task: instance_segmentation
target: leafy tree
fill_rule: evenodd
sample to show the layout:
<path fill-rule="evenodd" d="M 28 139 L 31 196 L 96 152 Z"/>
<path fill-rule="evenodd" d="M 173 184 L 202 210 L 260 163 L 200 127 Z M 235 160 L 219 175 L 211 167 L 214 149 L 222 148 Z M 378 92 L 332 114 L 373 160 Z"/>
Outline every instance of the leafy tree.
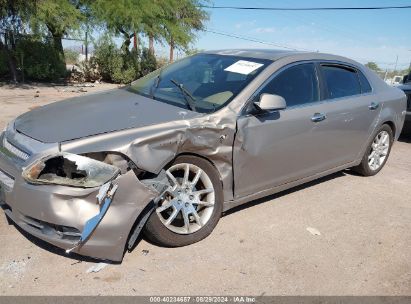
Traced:
<path fill-rule="evenodd" d="M 166 12 L 171 9 L 169 1 L 164 1 L 154 0 L 152 3 L 152 8 L 149 14 L 145 14 L 142 19 L 141 29 L 142 33 L 146 35 L 149 41 L 148 46 L 148 50 L 151 55 L 155 55 L 154 46 L 154 41 L 162 42 L 164 35 L 164 24 L 166 16 Z"/>
<path fill-rule="evenodd" d="M 19 68 L 22 72 L 24 77 L 34 80 L 46 81 L 50 81 L 58 79 L 67 75 L 66 67 L 64 63 L 62 65 L 60 53 L 55 49 L 52 40 L 41 41 L 30 36 L 19 39 L 16 45 L 16 50 L 15 52 Z"/>
<path fill-rule="evenodd" d="M 143 18 L 155 17 L 155 10 L 157 1 L 147 0 L 125 0 L 121 1 L 101 0 L 92 1 L 91 7 L 94 15 L 97 20 L 110 31 L 116 35 L 120 35 L 124 38 L 122 48 L 126 52 L 128 52 L 131 41 L 135 34 L 140 32 L 142 28 L 142 22 Z"/>
<path fill-rule="evenodd" d="M 64 49 L 65 61 L 68 64 L 74 64 L 78 63 L 78 61 L 80 53 L 77 51 L 70 49 L 66 49 L 65 51 Z"/>
<path fill-rule="evenodd" d="M 207 13 L 199 7 L 200 0 L 125 0 L 121 1 L 97 0 L 90 4 L 96 18 L 112 32 L 117 35 L 121 35 L 124 39 L 122 48 L 127 51 L 131 43 L 131 39 L 139 33 L 143 33 L 149 37 L 149 50 L 154 55 L 154 40 L 161 42 L 166 41 L 170 46 L 170 60 L 173 61 L 174 51 L 175 48 L 186 49 L 195 37 L 195 32 L 204 29 L 204 22 L 208 17 Z"/>
<path fill-rule="evenodd" d="M 110 37 L 104 36 L 95 44 L 95 58 L 98 68 L 103 80 L 118 83 L 129 83 L 137 78 L 139 69 L 139 63 L 137 60 L 138 55 L 136 49 L 131 52 L 125 52 L 123 48 L 119 49 Z"/>
<path fill-rule="evenodd" d="M 65 65 L 62 41 L 63 37 L 82 32 L 90 33 L 95 27 L 104 27 L 110 34 L 123 37 L 122 47 L 118 49 L 109 43 L 105 47 L 101 46 L 100 60 L 102 53 L 106 54 L 106 61 L 111 63 L 107 65 L 102 64 L 103 74 L 106 68 L 118 67 L 110 73 L 112 80 L 118 82 L 126 82 L 137 75 L 142 71 L 147 71 L 157 64 L 154 55 L 154 41 L 170 44 L 170 62 L 174 56 L 174 49 L 188 50 L 189 46 L 194 39 L 196 32 L 204 28 L 204 23 L 208 16 L 200 5 L 203 0 L 123 0 L 119 1 L 105 0 L 0 0 L 0 31 L 6 32 L 4 39 L 0 39 L 0 55 L 2 64 L 0 70 L 4 72 L 5 60 L 14 81 L 17 81 L 17 71 L 22 70 L 24 57 L 30 58 L 29 62 L 35 64 L 40 60 L 38 54 L 29 55 L 22 47 L 28 47 L 32 44 L 37 44 L 38 49 L 28 49 L 32 52 L 49 51 L 50 47 L 54 48 L 53 62 L 57 67 L 52 69 L 44 63 L 39 64 L 40 70 L 32 73 L 33 77 L 48 79 L 50 75 L 57 77 L 60 71 L 62 77 L 65 73 Z M 135 49 L 130 51 L 131 38 L 137 39 L 143 34 L 149 38 L 149 51 L 144 50 L 140 58 L 139 43 L 135 43 Z M 102 51 L 107 49 L 113 48 L 114 55 L 110 55 Z M 16 44 L 25 37 L 17 53 Z"/>
<path fill-rule="evenodd" d="M 63 37 L 71 32 L 80 28 L 81 22 L 85 22 L 85 16 L 82 11 L 84 7 L 85 2 L 70 0 L 43 0 L 37 2 L 34 14 L 32 14 L 30 22 L 33 29 L 37 32 L 44 32 L 44 26 L 48 31 L 53 39 L 54 46 L 58 53 L 61 54 L 62 59 L 64 59 L 64 52 L 62 42 Z"/>
<path fill-rule="evenodd" d="M 366 66 L 372 70 L 374 70 L 376 72 L 380 72 L 381 70 L 381 68 L 374 62 L 369 62 L 364 65 Z"/>
<path fill-rule="evenodd" d="M 39 56 L 47 56 L 39 50 L 54 48 L 59 59 L 56 62 L 53 54 L 53 62 L 56 66 L 56 73 L 40 64 L 38 68 L 42 73 L 33 73 L 41 77 L 38 79 L 45 79 L 49 77 L 43 76 L 49 72 L 53 75 L 58 75 L 57 71 L 61 72 L 61 76 L 65 76 L 65 70 L 64 53 L 62 43 L 63 36 L 69 34 L 74 30 L 79 29 L 84 17 L 82 9 L 86 6 L 87 0 L 0 0 L 0 31 L 5 32 L 4 44 L 0 41 L 0 49 L 5 50 L 9 68 L 13 81 L 17 82 L 17 67 L 19 64 L 20 71 L 23 67 L 24 56 L 28 56 L 31 58 L 37 58 L 32 63 L 38 62 Z M 23 50 L 21 46 L 29 47 L 33 43 L 37 43 L 38 49 L 31 49 Z M 16 45 L 22 40 L 21 45 L 17 52 Z M 51 41 L 47 38 L 51 36 Z M 33 54 L 37 52 L 41 54 Z"/>
<path fill-rule="evenodd" d="M 145 48 L 142 51 L 140 62 L 140 71 L 139 76 L 143 76 L 157 69 L 157 61 L 155 56 L 151 53 L 149 49 Z"/>
<path fill-rule="evenodd" d="M 0 52 L 9 70 L 13 82 L 17 82 L 17 61 L 15 57 L 16 41 L 21 33 L 25 31 L 25 25 L 34 7 L 34 3 L 30 1 L 27 2 L 23 0 L 0 0 L 0 32 L 4 39 L 0 39 Z"/>
<path fill-rule="evenodd" d="M 169 0 L 170 7 L 172 8 L 167 11 L 164 26 L 165 33 L 164 36 L 170 47 L 169 61 L 172 62 L 174 59 L 174 49 L 178 48 L 186 50 L 195 37 L 195 32 L 204 29 L 204 23 L 208 18 L 208 14 L 200 8 L 201 1 L 197 0 Z"/>

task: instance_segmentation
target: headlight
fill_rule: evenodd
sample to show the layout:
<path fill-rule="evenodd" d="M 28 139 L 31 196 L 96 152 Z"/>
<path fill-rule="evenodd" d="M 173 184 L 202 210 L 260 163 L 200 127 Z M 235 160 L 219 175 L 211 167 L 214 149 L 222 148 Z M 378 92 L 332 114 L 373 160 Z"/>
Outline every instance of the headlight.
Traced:
<path fill-rule="evenodd" d="M 76 187 L 91 188 L 98 187 L 115 178 L 121 172 L 118 168 L 90 158 L 74 154 L 66 153 L 59 153 L 38 160 L 24 169 L 22 176 L 27 182 L 35 184 L 52 184 Z"/>

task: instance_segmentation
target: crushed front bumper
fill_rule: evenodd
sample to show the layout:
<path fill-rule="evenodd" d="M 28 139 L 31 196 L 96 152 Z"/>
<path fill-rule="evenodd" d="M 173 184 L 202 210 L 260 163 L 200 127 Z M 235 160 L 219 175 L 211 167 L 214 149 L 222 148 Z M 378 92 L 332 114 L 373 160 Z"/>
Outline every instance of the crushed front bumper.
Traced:
<path fill-rule="evenodd" d="M 72 248 L 78 241 L 87 221 L 100 213 L 100 206 L 97 202 L 96 196 L 101 188 L 80 188 L 52 185 L 35 185 L 29 184 L 22 178 L 21 174 L 24 166 L 28 164 L 32 158 L 25 160 L 20 160 L 12 155 L 0 150 L 0 205 L 8 217 L 19 227 L 33 236 L 66 250 Z M 159 194 L 139 181 L 132 170 L 112 181 L 118 186 L 109 209 L 88 240 L 83 244 L 72 251 L 81 255 L 114 261 L 121 261 L 123 257 L 125 246 L 131 230 L 142 210 Z M 0 140 L 4 139 L 2 134 Z"/>

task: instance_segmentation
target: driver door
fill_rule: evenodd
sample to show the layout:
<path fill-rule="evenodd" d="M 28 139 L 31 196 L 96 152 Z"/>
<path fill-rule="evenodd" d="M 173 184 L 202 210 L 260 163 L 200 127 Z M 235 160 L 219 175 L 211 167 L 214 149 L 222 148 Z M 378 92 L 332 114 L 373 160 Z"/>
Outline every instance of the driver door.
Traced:
<path fill-rule="evenodd" d="M 267 112 L 252 110 L 239 118 L 237 122 L 238 131 L 235 139 L 233 157 L 235 185 L 235 198 L 241 197 L 264 190 L 321 172 L 330 167 L 330 162 L 324 160 L 323 149 L 327 144 L 328 139 L 322 131 L 320 127 L 324 122 L 321 118 L 323 107 L 320 101 L 320 89 L 316 67 L 314 63 L 300 63 L 288 67 L 276 74 L 263 85 L 261 89 L 257 92 L 253 101 L 259 100 L 259 96 L 264 93 L 280 95 L 286 100 L 287 108 L 279 111 Z"/>

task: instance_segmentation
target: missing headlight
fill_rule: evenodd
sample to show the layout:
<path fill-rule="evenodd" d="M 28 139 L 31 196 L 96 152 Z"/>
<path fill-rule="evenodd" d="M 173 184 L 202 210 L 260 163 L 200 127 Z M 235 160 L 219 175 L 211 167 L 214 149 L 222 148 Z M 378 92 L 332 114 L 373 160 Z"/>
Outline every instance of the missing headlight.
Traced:
<path fill-rule="evenodd" d="M 47 160 L 44 163 L 44 167 L 37 178 L 51 180 L 56 177 L 60 177 L 72 179 L 83 180 L 87 178 L 87 172 L 84 170 L 80 170 L 77 165 L 75 161 L 72 161 L 62 156 L 58 156 Z"/>
<path fill-rule="evenodd" d="M 130 164 L 128 163 L 132 162 L 123 155 L 111 152 L 93 152 L 91 153 L 81 154 L 84 156 L 95 160 L 100 161 L 113 166 L 119 168 L 122 174 L 124 174 L 130 170 Z"/>
<path fill-rule="evenodd" d="M 140 179 L 147 173 L 139 168 L 125 155 L 117 152 L 93 152 L 91 153 L 82 154 L 83 156 L 97 160 L 116 167 L 121 170 L 121 174 L 124 174 L 131 170 L 135 173 L 136 177 Z"/>
<path fill-rule="evenodd" d="M 105 183 L 115 178 L 121 172 L 118 168 L 108 164 L 83 156 L 66 153 L 61 153 L 38 160 L 23 171 L 23 177 L 29 182 L 35 184 L 53 184 L 77 187 L 91 188 L 100 186 Z"/>

